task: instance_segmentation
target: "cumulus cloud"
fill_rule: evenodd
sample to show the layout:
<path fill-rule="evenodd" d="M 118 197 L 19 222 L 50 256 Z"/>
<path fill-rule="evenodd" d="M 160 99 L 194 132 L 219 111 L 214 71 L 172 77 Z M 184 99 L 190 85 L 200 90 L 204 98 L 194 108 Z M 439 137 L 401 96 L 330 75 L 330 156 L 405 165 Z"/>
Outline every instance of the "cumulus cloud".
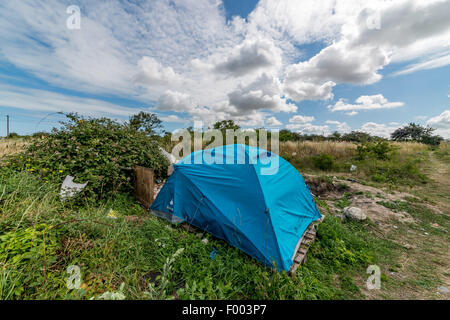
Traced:
<path fill-rule="evenodd" d="M 299 78 L 312 83 L 321 84 L 330 81 L 328 85 L 340 83 L 370 84 L 376 82 L 381 79 L 381 75 L 376 72 L 387 64 L 389 60 L 386 53 L 378 47 L 367 47 L 353 48 L 345 41 L 340 41 L 324 49 L 310 60 L 293 65 L 288 68 L 287 75 L 287 83 L 298 81 Z"/>
<path fill-rule="evenodd" d="M 327 100 L 333 98 L 332 88 L 337 84 L 332 81 L 328 81 L 322 84 L 318 84 L 310 82 L 305 82 L 300 78 L 290 77 L 284 84 L 284 89 L 286 94 L 289 98 L 298 102 L 305 100 Z"/>
<path fill-rule="evenodd" d="M 267 117 L 266 124 L 268 126 L 279 126 L 283 124 L 279 121 L 279 120 L 274 117 L 269 117 L 268 119 Z"/>
<path fill-rule="evenodd" d="M 324 122 L 327 124 L 336 126 L 336 130 L 334 130 L 342 133 L 346 133 L 351 131 L 351 127 L 345 122 L 341 122 L 333 120 L 328 120 Z"/>
<path fill-rule="evenodd" d="M 165 85 L 169 84 L 178 83 L 182 81 L 181 76 L 175 73 L 171 67 L 164 67 L 157 61 L 154 58 L 146 56 L 139 60 L 138 63 L 139 70 L 134 79 L 137 83 L 152 85 Z"/>
<path fill-rule="evenodd" d="M 289 119 L 290 124 L 291 123 L 305 123 L 314 121 L 316 119 L 312 116 L 308 116 L 296 115 Z"/>
<path fill-rule="evenodd" d="M 297 123 L 293 124 L 289 124 L 285 127 L 290 130 L 298 132 L 304 134 L 316 134 L 325 135 L 325 136 L 330 134 L 330 130 L 329 126 L 325 125 L 314 125 L 310 123 L 300 124 L 301 123 Z"/>
<path fill-rule="evenodd" d="M 449 1 L 361 1 L 311 0 L 291 1 L 260 0 L 255 10 L 245 19 L 236 17 L 227 22 L 222 2 L 213 0 L 145 1 L 81 1 L 82 13 L 81 30 L 66 29 L 66 1 L 50 0 L 44 3 L 31 0 L 1 1 L 0 6 L 0 62 L 11 65 L 56 87 L 84 93 L 132 99 L 145 104 L 156 104 L 157 110 L 187 113 L 188 118 L 212 121 L 230 118 L 243 123 L 263 125 L 274 112 L 296 112 L 298 108 L 293 102 L 333 99 L 334 87 L 345 82 L 362 85 L 378 82 L 382 77 L 380 72 L 387 64 L 401 62 L 407 66 L 396 74 L 408 74 L 419 70 L 439 67 L 449 64 L 448 47 L 443 46 L 450 37 Z M 333 107 L 354 115 L 360 110 L 398 107 L 400 102 L 384 101 L 380 94 L 352 104 L 339 100 Z M 366 22 L 376 13 L 380 15 L 380 28 L 370 28 Z M 318 42 L 324 49 L 312 54 L 303 49 L 309 44 Z M 28 101 L 33 101 L 35 92 L 30 90 Z M 16 105 L 12 99 L 8 99 L 10 105 Z M 22 98 L 28 92 L 21 92 Z M 75 105 L 73 111 L 80 111 Z M 306 130 L 314 130 L 310 125 Z"/>
<path fill-rule="evenodd" d="M 235 114 L 246 114 L 252 111 L 265 109 L 277 112 L 297 112 L 297 107 L 295 104 L 289 103 L 281 95 L 280 97 L 281 91 L 279 80 L 266 74 L 262 74 L 262 75 L 249 84 L 247 85 L 243 85 L 239 84 L 237 88 L 228 94 L 229 102 L 230 106 L 235 107 Z"/>
<path fill-rule="evenodd" d="M 399 126 L 390 126 L 385 124 L 381 124 L 372 122 L 366 122 L 361 126 L 360 131 L 365 132 L 371 135 L 385 138 L 389 138 L 391 133 L 396 130 Z"/>
<path fill-rule="evenodd" d="M 156 105 L 157 109 L 164 111 L 168 111 L 187 112 L 191 111 L 195 106 L 194 99 L 188 94 L 175 91 L 168 90 L 160 96 Z"/>
<path fill-rule="evenodd" d="M 436 134 L 438 134 L 447 139 L 450 139 L 450 110 L 446 110 L 439 115 L 431 118 L 427 121 L 427 125 L 432 126 L 430 127 L 436 128 Z"/>
<path fill-rule="evenodd" d="M 346 103 L 343 99 L 339 99 L 334 105 L 329 105 L 327 108 L 333 112 L 338 111 L 345 111 L 366 110 L 385 109 L 389 109 L 396 108 L 404 106 L 404 102 L 389 102 L 381 93 L 376 95 L 363 95 L 356 99 L 356 104 L 352 104 Z"/>
<path fill-rule="evenodd" d="M 247 40 L 232 51 L 228 57 L 225 57 L 225 61 L 219 62 L 214 68 L 215 72 L 222 74 L 238 77 L 261 70 L 280 67 L 281 65 L 281 56 L 280 49 L 276 48 L 272 41 L 265 39 L 257 39 L 255 40 Z"/>

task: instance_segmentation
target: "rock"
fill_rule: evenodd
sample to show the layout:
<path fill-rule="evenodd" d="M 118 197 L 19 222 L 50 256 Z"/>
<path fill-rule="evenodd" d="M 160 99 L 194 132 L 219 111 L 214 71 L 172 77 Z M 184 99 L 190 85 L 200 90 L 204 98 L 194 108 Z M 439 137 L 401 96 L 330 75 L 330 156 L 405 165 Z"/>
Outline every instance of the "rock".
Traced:
<path fill-rule="evenodd" d="M 367 217 L 361 209 L 356 207 L 345 207 L 343 210 L 345 216 L 351 219 L 359 221 L 363 221 L 366 220 Z"/>
<path fill-rule="evenodd" d="M 350 172 L 356 171 L 357 170 L 357 166 L 355 165 L 351 165 L 350 170 Z"/>
<path fill-rule="evenodd" d="M 448 288 L 444 286 L 442 286 L 438 288 L 439 292 L 447 294 L 450 292 Z"/>
<path fill-rule="evenodd" d="M 344 216 L 346 215 L 337 215 L 335 216 L 341 220 L 341 222 L 344 222 L 346 217 Z"/>

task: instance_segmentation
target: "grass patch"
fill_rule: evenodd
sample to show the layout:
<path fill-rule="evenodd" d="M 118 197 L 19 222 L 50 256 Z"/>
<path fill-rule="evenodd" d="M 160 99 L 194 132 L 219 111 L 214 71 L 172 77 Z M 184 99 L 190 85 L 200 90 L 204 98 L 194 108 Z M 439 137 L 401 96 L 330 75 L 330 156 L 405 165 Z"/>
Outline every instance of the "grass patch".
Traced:
<path fill-rule="evenodd" d="M 364 275 L 368 264 L 385 262 L 386 257 L 394 253 L 392 244 L 387 241 L 378 239 L 370 230 L 371 224 L 343 223 L 338 219 L 328 215 L 319 227 L 317 240 L 311 247 L 307 263 L 299 268 L 296 276 L 268 269 L 239 250 L 207 234 L 200 237 L 152 216 L 135 203 L 134 199 L 125 195 L 119 195 L 92 206 L 89 201 L 84 207 L 72 207 L 70 203 L 61 203 L 57 196 L 58 186 L 40 181 L 32 174 L 3 171 L 0 181 L 1 198 L 0 235 L 4 240 L 0 254 L 0 293 L 4 299 L 85 299 L 98 298 L 106 292 L 117 292 L 121 289 L 127 299 L 169 298 L 190 299 L 345 299 L 363 296 L 354 280 L 359 275 Z M 69 290 L 66 285 L 68 276 L 67 269 L 72 264 L 81 268 L 81 290 Z M 117 213 L 118 219 L 107 218 L 107 212 L 112 207 Z M 175 257 L 168 268 L 167 264 L 180 248 L 185 249 Z M 210 253 L 214 248 L 218 253 L 214 260 L 210 258 Z M 42 250 L 44 241 L 46 245 L 45 259 Z M 206 245 L 200 240 L 205 237 L 209 239 Z M 43 235 L 42 230 L 46 230 L 45 241 Z M 28 250 L 32 244 L 34 249 Z"/>

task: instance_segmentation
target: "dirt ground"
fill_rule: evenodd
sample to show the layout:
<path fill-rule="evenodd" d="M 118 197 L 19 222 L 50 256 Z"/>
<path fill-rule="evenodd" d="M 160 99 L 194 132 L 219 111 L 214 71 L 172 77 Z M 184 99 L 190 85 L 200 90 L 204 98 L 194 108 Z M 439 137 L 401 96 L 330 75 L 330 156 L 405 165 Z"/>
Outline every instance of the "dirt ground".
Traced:
<path fill-rule="evenodd" d="M 444 286 L 450 289 L 450 258 L 448 225 L 443 226 L 432 221 L 422 219 L 420 212 L 414 216 L 403 210 L 393 210 L 379 203 L 395 202 L 419 203 L 422 207 L 428 209 L 432 214 L 449 216 L 450 206 L 448 199 L 450 195 L 450 169 L 448 165 L 431 154 L 426 168 L 430 181 L 426 185 L 396 190 L 390 190 L 382 186 L 377 187 L 364 184 L 348 176 L 334 176 L 327 181 L 323 181 L 316 176 L 302 173 L 313 194 L 319 199 L 324 201 L 329 208 L 321 208 L 325 214 L 342 215 L 342 208 L 336 207 L 336 202 L 345 195 L 350 205 L 362 209 L 370 221 L 377 225 L 377 235 L 381 238 L 391 241 L 399 246 L 400 253 L 395 270 L 381 270 L 388 277 L 381 290 L 367 290 L 365 284 L 367 276 L 363 275 L 360 279 L 356 279 L 364 295 L 370 299 L 443 299 L 450 300 L 450 294 L 441 292 L 438 287 Z M 425 220 L 428 228 L 422 228 Z"/>

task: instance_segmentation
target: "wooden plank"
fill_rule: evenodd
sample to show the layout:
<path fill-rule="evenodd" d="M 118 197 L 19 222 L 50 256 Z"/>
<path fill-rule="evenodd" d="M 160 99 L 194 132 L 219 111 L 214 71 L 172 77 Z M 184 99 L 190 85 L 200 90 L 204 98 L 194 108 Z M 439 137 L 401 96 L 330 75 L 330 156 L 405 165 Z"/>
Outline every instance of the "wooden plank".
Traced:
<path fill-rule="evenodd" d="M 305 231 L 302 240 L 294 258 L 294 262 L 290 270 L 290 274 L 295 274 L 299 266 L 307 261 L 307 253 L 310 247 L 311 243 L 315 240 L 316 236 L 316 229 L 314 225 L 315 224 L 310 224 L 306 230 Z"/>
<path fill-rule="evenodd" d="M 135 174 L 135 188 L 134 192 L 135 196 L 140 203 L 148 209 L 154 201 L 154 173 L 152 169 L 140 166 L 134 166 Z"/>

